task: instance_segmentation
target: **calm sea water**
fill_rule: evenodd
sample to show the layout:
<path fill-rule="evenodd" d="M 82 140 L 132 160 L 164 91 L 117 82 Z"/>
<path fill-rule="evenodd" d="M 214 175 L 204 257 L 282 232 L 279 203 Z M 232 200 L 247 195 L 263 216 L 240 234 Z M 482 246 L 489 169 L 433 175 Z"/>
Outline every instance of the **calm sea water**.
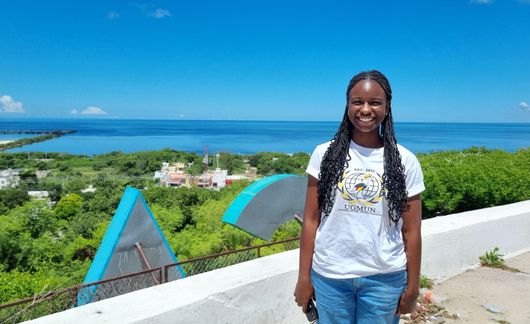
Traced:
<path fill-rule="evenodd" d="M 19 152 L 23 151 L 60 152 L 91 155 L 115 151 L 130 152 L 168 148 L 201 153 L 207 145 L 209 152 L 255 153 L 264 151 L 293 153 L 298 152 L 311 152 L 317 144 L 327 141 L 335 134 L 339 122 L 248 121 L 155 120 L 63 119 L 0 119 L 0 130 L 77 130 L 77 133 L 51 140 L 10 150 L 8 152 Z M 530 124 L 414 123 L 396 123 L 397 141 L 415 153 L 445 150 L 457 150 L 476 146 L 513 151 L 522 148 L 530 147 Z M 1 135 L 5 139 L 19 136 Z"/>

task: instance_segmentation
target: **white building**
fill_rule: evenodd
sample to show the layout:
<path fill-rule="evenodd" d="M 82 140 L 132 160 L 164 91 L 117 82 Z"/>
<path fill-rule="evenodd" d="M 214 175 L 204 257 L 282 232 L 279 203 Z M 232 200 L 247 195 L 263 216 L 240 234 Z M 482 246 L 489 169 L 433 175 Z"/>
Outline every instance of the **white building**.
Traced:
<path fill-rule="evenodd" d="M 81 190 L 82 193 L 86 193 L 88 192 L 93 193 L 97 190 L 96 189 L 91 183 L 87 188 Z"/>
<path fill-rule="evenodd" d="M 38 179 L 39 179 L 47 177 L 50 173 L 50 171 L 48 170 L 38 170 L 34 172 Z"/>
<path fill-rule="evenodd" d="M 191 176 L 186 173 L 186 163 L 178 162 L 171 164 L 167 162 L 163 162 L 161 170 L 155 172 L 154 179 L 159 179 L 161 185 L 178 187 L 181 186 L 189 186 L 191 183 Z"/>
<path fill-rule="evenodd" d="M 28 191 L 27 194 L 32 197 L 39 199 L 45 199 L 49 197 L 49 192 L 47 191 Z"/>
<path fill-rule="evenodd" d="M 223 170 L 219 168 L 216 168 L 212 176 L 212 186 L 215 188 L 221 188 L 225 187 L 226 183 L 227 173 L 228 172 L 227 170 Z"/>
<path fill-rule="evenodd" d="M 19 183 L 20 178 L 19 175 L 19 171 L 17 170 L 12 169 L 8 169 L 6 170 L 1 170 L 0 173 L 0 189 L 3 189 L 9 187 L 16 187 Z"/>

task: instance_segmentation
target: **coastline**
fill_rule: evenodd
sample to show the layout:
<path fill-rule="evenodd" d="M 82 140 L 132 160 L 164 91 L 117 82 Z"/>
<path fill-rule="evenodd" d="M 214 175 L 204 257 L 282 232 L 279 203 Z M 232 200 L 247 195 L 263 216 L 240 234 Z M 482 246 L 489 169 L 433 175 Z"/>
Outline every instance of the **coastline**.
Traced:
<path fill-rule="evenodd" d="M 30 130 L 26 131 L 22 130 L 17 130 L 15 131 L 2 131 L 2 134 L 43 134 L 38 136 L 18 139 L 16 140 L 4 140 L 0 141 L 0 151 L 14 148 L 21 147 L 32 144 L 42 142 L 77 132 L 74 130 L 70 130 L 56 131 L 58 130 L 50 131 L 36 131 Z"/>
<path fill-rule="evenodd" d="M 3 121 L 14 122 L 54 121 L 70 123 L 89 122 L 129 121 L 142 122 L 220 122 L 253 123 L 333 123 L 338 125 L 340 121 L 339 119 L 322 120 L 305 120 L 299 119 L 287 120 L 259 119 L 218 119 L 214 118 L 210 119 L 193 119 L 171 118 L 93 118 L 49 117 L 43 116 L 45 117 L 11 117 L 0 120 L 0 126 Z M 521 125 L 530 124 L 530 120 L 526 121 L 522 121 L 499 122 L 486 122 L 456 121 L 394 121 L 394 124 L 425 124 L 448 125 L 452 124 L 459 125 Z"/>
<path fill-rule="evenodd" d="M 210 153 L 227 152 L 238 154 L 255 154 L 261 152 L 272 152 L 293 153 L 300 152 L 311 153 L 318 144 L 329 141 L 337 131 L 338 122 L 328 121 L 249 121 L 199 120 L 79 119 L 21 119 L 14 123 L 0 121 L 0 130 L 13 131 L 24 129 L 43 131 L 73 129 L 78 131 L 71 136 L 64 136 L 54 140 L 6 150 L 6 152 L 58 152 L 91 156 L 116 151 L 120 151 L 128 153 L 167 148 L 180 151 L 202 153 L 207 148 Z M 453 150 L 460 150 L 472 147 L 485 147 L 489 149 L 500 149 L 513 152 L 530 146 L 530 123 L 488 123 L 490 124 L 396 122 L 395 126 L 398 143 L 404 146 L 415 154 Z M 12 139 L 5 136 L 1 139 Z"/>

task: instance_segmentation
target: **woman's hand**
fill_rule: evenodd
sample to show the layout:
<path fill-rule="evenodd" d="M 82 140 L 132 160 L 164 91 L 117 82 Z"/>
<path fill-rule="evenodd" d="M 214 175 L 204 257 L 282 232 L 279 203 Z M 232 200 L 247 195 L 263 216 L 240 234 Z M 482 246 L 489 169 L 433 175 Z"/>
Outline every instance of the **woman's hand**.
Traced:
<path fill-rule="evenodd" d="M 317 194 L 317 179 L 312 176 L 308 176 L 308 183 L 302 228 L 300 243 L 300 259 L 298 279 L 294 294 L 296 303 L 303 308 L 303 312 L 306 313 L 309 300 L 314 294 L 314 289 L 311 280 L 311 270 L 316 232 L 320 222 L 320 211 L 318 207 Z"/>
<path fill-rule="evenodd" d="M 296 286 L 294 294 L 295 297 L 295 301 L 298 305 L 302 307 L 304 313 L 308 312 L 307 311 L 307 307 L 309 300 L 314 294 L 314 289 L 312 283 L 310 279 L 305 280 L 301 280 L 299 279 Z"/>
<path fill-rule="evenodd" d="M 412 312 L 415 310 L 419 293 L 417 289 L 409 289 L 407 288 L 401 296 L 399 302 L 399 304 L 397 310 L 396 315 L 407 314 Z"/>
<path fill-rule="evenodd" d="M 406 268 L 407 272 L 407 281 L 406 288 L 400 299 L 396 314 L 398 315 L 412 312 L 415 308 L 417 299 L 419 292 L 419 282 L 421 263 L 421 198 L 419 194 L 408 199 L 407 205 L 403 215 L 403 222 L 402 233 L 407 260 L 407 264 Z"/>

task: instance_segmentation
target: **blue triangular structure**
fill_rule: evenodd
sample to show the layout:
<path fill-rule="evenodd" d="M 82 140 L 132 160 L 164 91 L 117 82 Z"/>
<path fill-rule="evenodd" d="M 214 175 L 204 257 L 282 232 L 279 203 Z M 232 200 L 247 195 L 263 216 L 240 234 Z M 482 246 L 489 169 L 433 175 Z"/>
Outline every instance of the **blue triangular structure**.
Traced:
<path fill-rule="evenodd" d="M 99 248 L 83 282 L 85 284 L 145 270 L 139 254 L 134 243 L 139 243 L 152 268 L 157 268 L 169 264 L 178 262 L 167 241 L 161 231 L 141 192 L 135 188 L 127 187 Z M 150 277 L 142 282 L 124 283 L 120 280 L 104 285 L 116 285 L 110 289 L 105 289 L 101 286 L 91 286 L 82 290 L 78 294 L 78 306 L 94 301 L 110 297 L 122 293 L 148 287 L 154 284 L 151 280 L 152 276 L 146 275 Z M 169 280 L 173 280 L 185 277 L 185 271 L 178 265 L 175 271 L 168 272 Z"/>
<path fill-rule="evenodd" d="M 273 234 L 281 224 L 293 219 L 295 214 L 302 215 L 304 210 L 307 187 L 307 177 L 290 174 L 279 174 L 260 179 L 250 185 L 234 199 L 226 211 L 222 219 L 226 223 L 233 225 L 251 234 L 266 240 L 270 240 Z"/>

